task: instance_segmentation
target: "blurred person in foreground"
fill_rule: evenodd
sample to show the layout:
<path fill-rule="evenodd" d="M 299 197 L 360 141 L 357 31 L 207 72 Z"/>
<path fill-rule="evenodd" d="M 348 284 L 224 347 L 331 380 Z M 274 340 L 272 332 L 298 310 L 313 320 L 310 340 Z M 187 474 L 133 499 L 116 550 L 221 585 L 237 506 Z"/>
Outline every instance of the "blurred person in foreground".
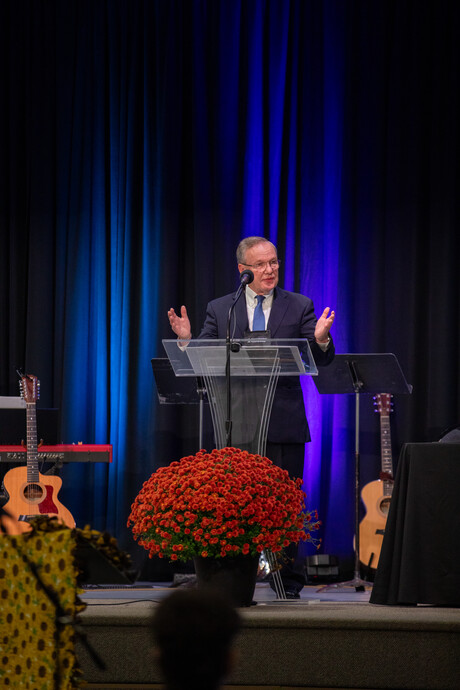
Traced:
<path fill-rule="evenodd" d="M 233 644 L 241 623 L 239 614 L 218 592 L 196 589 L 179 589 L 162 600 L 154 612 L 153 621 L 153 633 L 157 658 L 166 683 L 165 690 L 217 690 L 233 668 L 235 654 Z"/>

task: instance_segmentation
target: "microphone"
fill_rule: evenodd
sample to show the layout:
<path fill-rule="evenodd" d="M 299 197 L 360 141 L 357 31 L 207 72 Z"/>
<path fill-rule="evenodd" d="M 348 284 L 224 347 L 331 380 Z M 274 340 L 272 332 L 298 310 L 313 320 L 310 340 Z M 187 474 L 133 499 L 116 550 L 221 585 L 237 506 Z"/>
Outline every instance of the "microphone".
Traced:
<path fill-rule="evenodd" d="M 246 269 L 240 273 L 240 284 L 241 286 L 245 286 L 248 284 L 253 282 L 254 278 L 254 274 L 250 269 Z"/>
<path fill-rule="evenodd" d="M 246 285 L 250 283 L 254 280 L 254 273 L 250 269 L 246 269 L 240 273 L 240 284 L 235 295 L 234 300 L 230 308 L 228 313 L 226 339 L 228 345 L 230 342 L 230 326 L 231 316 L 236 304 L 242 293 L 245 289 Z"/>

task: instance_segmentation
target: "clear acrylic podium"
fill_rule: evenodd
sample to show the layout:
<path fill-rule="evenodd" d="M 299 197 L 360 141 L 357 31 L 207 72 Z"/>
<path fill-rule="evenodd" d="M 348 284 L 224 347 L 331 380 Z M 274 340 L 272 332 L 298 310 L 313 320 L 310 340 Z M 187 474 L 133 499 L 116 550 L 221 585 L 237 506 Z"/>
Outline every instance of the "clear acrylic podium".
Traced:
<path fill-rule="evenodd" d="M 216 448 L 232 446 L 265 457 L 268 428 L 276 386 L 280 376 L 318 375 L 318 372 L 307 339 L 285 339 L 249 338 L 237 341 L 192 339 L 183 347 L 178 339 L 162 341 L 176 377 L 191 376 L 204 381 L 211 413 Z M 285 592 L 274 554 L 266 550 L 265 555 L 272 574 L 277 599 L 285 600 Z"/>
<path fill-rule="evenodd" d="M 162 341 L 176 376 L 188 376 L 201 377 L 204 381 L 211 412 L 216 448 L 228 446 L 228 422 L 230 417 L 232 446 L 262 455 L 265 454 L 268 427 L 277 381 L 280 376 L 318 375 L 307 339 L 253 339 L 249 338 L 231 342 L 229 352 L 227 340 L 190 339 L 185 347 L 180 347 L 178 339 Z M 229 382 L 231 386 L 231 396 L 229 396 Z"/>

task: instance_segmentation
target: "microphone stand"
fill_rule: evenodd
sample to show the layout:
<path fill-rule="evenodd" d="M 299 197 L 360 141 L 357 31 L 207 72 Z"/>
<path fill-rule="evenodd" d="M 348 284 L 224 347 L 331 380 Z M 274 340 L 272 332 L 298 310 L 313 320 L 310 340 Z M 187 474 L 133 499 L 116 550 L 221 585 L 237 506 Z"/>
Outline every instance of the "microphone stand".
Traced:
<path fill-rule="evenodd" d="M 232 422 L 231 399 L 231 352 L 238 352 L 240 348 L 240 344 L 231 342 L 230 331 L 231 316 L 239 298 L 244 291 L 247 284 L 251 283 L 254 279 L 254 275 L 251 270 L 247 269 L 240 274 L 240 283 L 233 302 L 229 310 L 227 322 L 226 339 L 226 361 L 225 370 L 227 398 L 227 417 L 225 425 L 226 431 L 226 446 L 231 448 L 232 442 Z"/>

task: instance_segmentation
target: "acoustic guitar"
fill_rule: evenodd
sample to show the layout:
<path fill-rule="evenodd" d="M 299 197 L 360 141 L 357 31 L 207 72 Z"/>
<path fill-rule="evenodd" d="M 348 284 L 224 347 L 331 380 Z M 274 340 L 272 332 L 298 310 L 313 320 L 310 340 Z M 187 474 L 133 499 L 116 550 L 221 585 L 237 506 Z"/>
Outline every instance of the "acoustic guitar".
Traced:
<path fill-rule="evenodd" d="M 393 474 L 391 440 L 390 415 L 392 408 L 391 395 L 382 393 L 375 396 L 374 403 L 376 409 L 380 414 L 381 464 L 380 479 L 365 485 L 361 492 L 361 496 L 366 509 L 366 514 L 360 524 L 359 540 L 360 548 L 360 560 L 363 565 L 373 569 L 377 568 L 382 545 L 393 487 Z"/>
<path fill-rule="evenodd" d="M 36 420 L 36 402 L 39 396 L 39 382 L 35 376 L 29 375 L 21 376 L 20 387 L 21 395 L 26 403 L 26 427 L 27 437 L 26 454 L 27 462 L 26 466 L 14 468 L 7 472 L 3 480 L 4 488 L 8 495 L 8 501 L 3 508 L 2 527 L 7 534 L 17 535 L 31 530 L 30 520 L 39 516 L 55 517 L 62 523 L 71 528 L 75 528 L 75 521 L 70 513 L 58 500 L 57 496 L 63 481 L 55 475 L 42 475 L 38 469 L 37 427 Z"/>

